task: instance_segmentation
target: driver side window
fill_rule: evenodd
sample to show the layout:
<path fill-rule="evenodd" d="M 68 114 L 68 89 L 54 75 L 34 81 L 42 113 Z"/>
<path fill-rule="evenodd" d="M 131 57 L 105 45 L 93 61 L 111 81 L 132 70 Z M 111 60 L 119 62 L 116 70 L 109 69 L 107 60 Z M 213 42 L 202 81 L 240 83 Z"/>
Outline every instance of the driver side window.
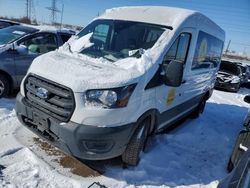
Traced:
<path fill-rule="evenodd" d="M 102 41 L 104 43 L 106 42 L 109 30 L 109 25 L 104 24 L 100 24 L 96 26 L 94 31 L 93 34 L 93 39 L 96 39 Z"/>
<path fill-rule="evenodd" d="M 19 45 L 23 45 L 27 47 L 29 54 L 40 54 L 47 53 L 47 52 L 55 50 L 57 47 L 57 42 L 56 37 L 54 34 L 48 33 L 42 33 L 38 34 L 37 34 L 29 38 L 24 39 Z"/>
<path fill-rule="evenodd" d="M 163 64 L 169 64 L 172 60 L 176 60 L 182 62 L 184 65 L 187 57 L 189 45 L 190 44 L 191 34 L 189 33 L 181 33 L 179 36 L 172 45 L 170 49 L 168 51 L 164 57 Z"/>

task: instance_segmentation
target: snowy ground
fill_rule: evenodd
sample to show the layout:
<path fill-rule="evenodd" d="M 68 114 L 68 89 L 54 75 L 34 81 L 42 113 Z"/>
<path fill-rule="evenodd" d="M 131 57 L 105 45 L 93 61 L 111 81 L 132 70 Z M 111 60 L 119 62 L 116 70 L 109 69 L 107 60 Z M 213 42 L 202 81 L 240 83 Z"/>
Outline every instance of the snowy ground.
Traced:
<path fill-rule="evenodd" d="M 242 125 L 245 114 L 246 115 L 248 105 L 243 102 L 243 97 L 250 92 L 248 89 L 242 89 L 238 94 L 219 91 L 215 91 L 212 97 L 208 102 L 204 113 L 200 118 L 193 120 L 188 119 L 177 128 L 168 133 L 155 136 L 153 140 L 152 146 L 146 154 L 143 154 L 142 159 L 138 167 L 122 169 L 120 165 L 107 165 L 105 173 L 102 175 L 94 177 L 82 177 L 74 175 L 68 170 L 54 164 L 53 160 L 45 152 L 41 151 L 39 155 L 36 152 L 38 147 L 35 143 L 31 141 L 34 135 L 21 126 L 16 117 L 13 108 L 15 104 L 15 99 L 0 99 L 0 187 L 87 187 L 94 182 L 99 182 L 105 186 L 117 188 L 122 187 L 189 187 L 202 187 L 213 188 L 217 186 L 218 181 L 226 176 L 226 165 L 236 137 Z"/>

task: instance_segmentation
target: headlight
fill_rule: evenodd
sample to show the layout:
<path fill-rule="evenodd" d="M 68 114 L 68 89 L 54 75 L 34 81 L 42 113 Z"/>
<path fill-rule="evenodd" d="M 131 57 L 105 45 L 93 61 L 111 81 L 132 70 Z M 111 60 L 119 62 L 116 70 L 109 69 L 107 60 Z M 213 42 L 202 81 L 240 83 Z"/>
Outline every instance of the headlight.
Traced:
<path fill-rule="evenodd" d="M 129 99 L 135 88 L 136 84 L 134 84 L 127 86 L 118 88 L 110 89 L 103 89 L 97 90 L 99 89 L 92 90 L 88 90 L 85 95 L 85 106 L 100 106 L 104 108 L 118 108 L 127 106 Z"/>

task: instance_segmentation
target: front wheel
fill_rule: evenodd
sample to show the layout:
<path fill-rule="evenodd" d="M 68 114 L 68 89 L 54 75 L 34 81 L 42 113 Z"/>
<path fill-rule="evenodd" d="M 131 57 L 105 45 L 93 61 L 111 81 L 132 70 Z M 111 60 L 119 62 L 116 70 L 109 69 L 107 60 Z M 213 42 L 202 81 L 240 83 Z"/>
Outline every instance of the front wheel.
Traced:
<path fill-rule="evenodd" d="M 6 77 L 0 74 L 0 98 L 7 96 L 9 92 L 10 86 L 9 82 Z"/>
<path fill-rule="evenodd" d="M 122 155 L 122 160 L 125 164 L 133 166 L 135 166 L 138 164 L 140 157 L 140 155 L 144 148 L 148 135 L 150 125 L 150 121 L 146 119 L 139 125 L 128 144 L 126 149 Z"/>

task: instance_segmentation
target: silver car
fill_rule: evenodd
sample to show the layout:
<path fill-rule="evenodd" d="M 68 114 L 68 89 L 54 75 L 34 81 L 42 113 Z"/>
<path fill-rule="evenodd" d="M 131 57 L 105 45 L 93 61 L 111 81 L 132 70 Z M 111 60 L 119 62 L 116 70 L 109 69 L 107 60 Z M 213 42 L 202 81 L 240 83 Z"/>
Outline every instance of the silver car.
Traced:
<path fill-rule="evenodd" d="M 56 49 L 69 39 L 74 32 L 69 30 L 43 29 L 36 28 L 20 25 L 5 28 L 0 30 L 0 98 L 6 96 L 14 90 L 19 88 L 21 82 L 34 58 L 40 55 Z"/>

